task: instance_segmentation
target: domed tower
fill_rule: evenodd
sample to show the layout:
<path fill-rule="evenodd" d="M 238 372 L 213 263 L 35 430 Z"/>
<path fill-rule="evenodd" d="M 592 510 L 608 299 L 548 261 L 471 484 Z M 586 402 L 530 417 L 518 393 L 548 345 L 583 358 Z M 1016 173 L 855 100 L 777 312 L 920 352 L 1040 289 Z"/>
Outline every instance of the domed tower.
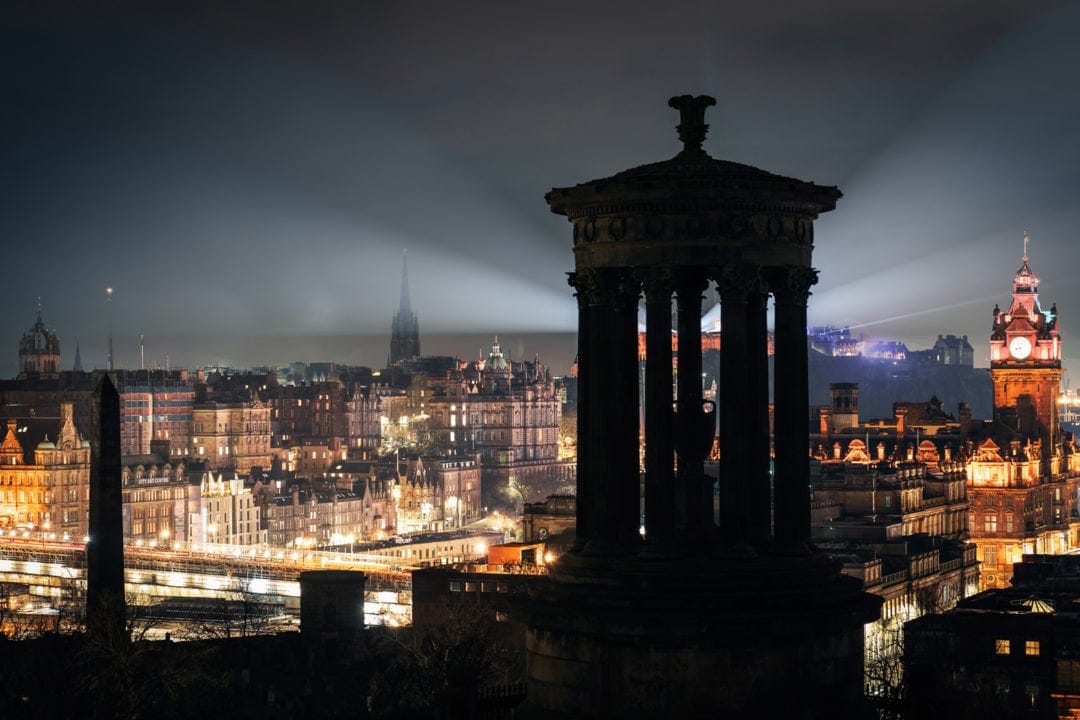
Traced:
<path fill-rule="evenodd" d="M 42 308 L 39 300 L 36 322 L 21 338 L 19 350 L 19 358 L 20 378 L 29 375 L 54 375 L 60 372 L 60 348 L 59 341 L 54 331 L 46 327 L 42 318 Z"/>

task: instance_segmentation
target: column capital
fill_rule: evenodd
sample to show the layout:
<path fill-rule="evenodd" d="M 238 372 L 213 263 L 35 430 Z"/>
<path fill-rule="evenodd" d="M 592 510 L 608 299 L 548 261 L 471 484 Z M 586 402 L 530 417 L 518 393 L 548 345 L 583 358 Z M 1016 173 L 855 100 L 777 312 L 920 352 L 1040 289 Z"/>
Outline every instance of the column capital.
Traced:
<path fill-rule="evenodd" d="M 768 294 L 768 288 L 760 267 L 740 264 L 720 266 L 715 273 L 717 288 L 722 303 L 727 302 L 745 303 L 753 296 L 763 296 Z"/>
<path fill-rule="evenodd" d="M 696 304 L 699 310 L 704 292 L 708 286 L 708 277 L 703 270 L 696 268 L 678 268 L 673 272 L 672 281 L 677 300 L 677 305 L 680 310 L 687 306 L 688 301 Z"/>
<path fill-rule="evenodd" d="M 629 268 L 589 268 L 568 273 L 568 284 L 574 288 L 580 307 L 597 305 L 617 307 L 619 309 L 630 307 L 636 308 L 641 290 L 640 281 Z"/>
<path fill-rule="evenodd" d="M 818 270 L 802 266 L 788 266 L 782 267 L 768 268 L 766 272 L 769 286 L 778 301 L 791 304 L 806 305 L 810 293 L 810 289 L 818 280 Z"/>
<path fill-rule="evenodd" d="M 644 294 L 647 302 L 657 302 L 670 303 L 673 290 L 673 275 L 669 268 L 654 268 L 652 269 L 640 269 L 635 272 L 635 276 L 644 289 Z"/>

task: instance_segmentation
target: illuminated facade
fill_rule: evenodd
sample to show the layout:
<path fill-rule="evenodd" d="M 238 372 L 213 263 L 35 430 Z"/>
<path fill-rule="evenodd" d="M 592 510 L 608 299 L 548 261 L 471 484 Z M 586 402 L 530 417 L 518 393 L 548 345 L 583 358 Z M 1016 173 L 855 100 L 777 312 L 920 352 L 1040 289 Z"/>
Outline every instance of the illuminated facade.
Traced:
<path fill-rule="evenodd" d="M 560 456 L 559 420 L 561 416 L 561 400 L 549 371 L 537 358 L 528 362 L 512 362 L 505 357 L 496 337 L 488 357 L 482 362 L 470 363 L 462 370 L 452 371 L 432 388 L 426 388 L 427 397 L 423 406 L 436 447 L 449 449 L 456 454 L 476 453 L 480 456 L 483 475 L 483 503 L 489 506 L 512 506 L 535 501 L 573 486 L 577 468 L 574 459 Z"/>
<path fill-rule="evenodd" d="M 991 362 L 990 370 L 994 391 L 994 421 L 986 435 L 975 440 L 968 472 L 968 492 L 971 508 L 969 527 L 971 539 L 978 545 L 983 589 L 1008 587 L 1013 565 L 1028 553 L 1062 554 L 1080 547 L 1080 518 L 1077 501 L 1077 483 L 1080 476 L 1080 455 L 1071 436 L 1067 437 L 1060 431 L 1057 403 L 1060 382 L 1062 349 L 1058 329 L 1056 304 L 1048 312 L 1041 308 L 1038 297 L 1038 280 L 1029 265 L 1026 250 L 1013 281 L 1012 302 L 1005 313 L 996 306 L 990 340 Z"/>
<path fill-rule="evenodd" d="M 345 420 L 347 428 L 349 456 L 354 459 L 367 459 L 375 456 L 380 446 L 382 435 L 382 424 L 381 419 L 383 412 L 381 397 L 374 387 L 356 385 L 345 403 Z"/>
<path fill-rule="evenodd" d="M 274 546 L 283 547 L 309 548 L 348 544 L 360 542 L 372 533 L 364 527 L 364 499 L 352 491 L 334 489 L 312 492 L 294 488 L 291 494 L 277 495 L 267 506 L 268 543 Z"/>
<path fill-rule="evenodd" d="M 422 457 L 409 459 L 397 490 L 397 509 L 398 529 L 399 533 L 428 532 L 441 532 L 457 529 L 481 518 L 481 466 L 476 456 L 461 455 L 450 457 Z"/>
<path fill-rule="evenodd" d="M 193 405 L 192 455 L 193 459 L 205 460 L 211 470 L 231 469 L 242 475 L 248 474 L 252 467 L 270 468 L 273 455 L 271 450 L 270 409 L 257 398 L 251 400 L 231 402 L 205 401 Z"/>
<path fill-rule="evenodd" d="M 0 528 L 40 533 L 51 537 L 81 540 L 88 531 L 90 464 L 90 443 L 76 430 L 71 403 L 61 403 L 59 420 L 36 418 L 7 420 L 4 438 L 0 448 Z"/>
<path fill-rule="evenodd" d="M 224 473 L 220 473 L 215 477 L 213 472 L 207 472 L 200 483 L 197 503 L 188 507 L 189 541 L 203 543 L 250 546 L 268 542 L 266 532 L 261 529 L 261 508 L 255 500 L 252 490 L 246 487 L 244 481 L 234 474 L 233 478 L 226 478 Z"/>
<path fill-rule="evenodd" d="M 194 388 L 186 370 L 145 370 L 133 371 L 117 370 L 110 374 L 120 394 L 121 414 L 121 454 L 126 455 L 143 455 L 151 453 L 151 441 L 169 441 L 170 455 L 186 457 L 191 453 L 191 434 L 193 423 Z"/>
<path fill-rule="evenodd" d="M 155 455 L 129 455 L 122 458 L 121 482 L 122 486 L 122 509 L 124 540 L 139 545 L 169 545 L 173 542 L 182 542 L 188 539 L 187 507 L 188 487 L 184 466 L 182 462 L 170 463 Z"/>

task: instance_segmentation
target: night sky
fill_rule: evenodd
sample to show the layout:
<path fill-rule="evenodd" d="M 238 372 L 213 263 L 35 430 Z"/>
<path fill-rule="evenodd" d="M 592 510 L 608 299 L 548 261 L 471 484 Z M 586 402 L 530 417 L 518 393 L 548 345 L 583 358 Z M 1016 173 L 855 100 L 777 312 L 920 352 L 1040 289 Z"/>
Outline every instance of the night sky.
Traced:
<path fill-rule="evenodd" d="M 1080 91 L 1080 7 L 1076 3 L 918 0 L 888 3 L 842 2 L 688 3 L 413 3 L 29 3 L 1 11 L 0 230 L 3 252 L 0 378 L 16 374 L 18 337 L 33 322 L 37 297 L 61 339 L 63 368 L 70 369 L 77 340 L 86 369 L 106 364 L 105 286 L 116 288 L 112 307 L 117 366 L 138 367 L 141 334 L 148 366 L 242 365 L 324 360 L 380 366 L 386 358 L 404 251 L 425 352 L 473 357 L 496 333 L 516 359 L 537 353 L 560 375 L 573 359 L 577 311 L 564 274 L 573 267 L 570 225 L 547 209 L 544 192 L 672 156 L 680 149 L 668 97 L 686 93 L 714 95 L 708 153 L 843 190 L 838 208 L 817 222 L 815 259 L 822 276 L 809 305 L 812 323 L 851 324 L 860 333 L 928 348 L 939 333 L 968 334 L 984 366 L 994 303 L 1007 305 L 1026 230 L 1044 305 L 1059 304 L 1067 367 L 1080 366 Z"/>

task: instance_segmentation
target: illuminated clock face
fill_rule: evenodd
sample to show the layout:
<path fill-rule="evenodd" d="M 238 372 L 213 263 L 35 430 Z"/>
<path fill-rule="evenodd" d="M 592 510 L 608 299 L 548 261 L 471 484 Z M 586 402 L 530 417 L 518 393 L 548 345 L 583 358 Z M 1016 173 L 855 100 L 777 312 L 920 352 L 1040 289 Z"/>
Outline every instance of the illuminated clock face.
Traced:
<path fill-rule="evenodd" d="M 1031 342 L 1025 337 L 1019 336 L 1012 339 L 1009 345 L 1009 349 L 1012 356 L 1018 360 L 1022 360 L 1028 357 L 1031 351 Z"/>

